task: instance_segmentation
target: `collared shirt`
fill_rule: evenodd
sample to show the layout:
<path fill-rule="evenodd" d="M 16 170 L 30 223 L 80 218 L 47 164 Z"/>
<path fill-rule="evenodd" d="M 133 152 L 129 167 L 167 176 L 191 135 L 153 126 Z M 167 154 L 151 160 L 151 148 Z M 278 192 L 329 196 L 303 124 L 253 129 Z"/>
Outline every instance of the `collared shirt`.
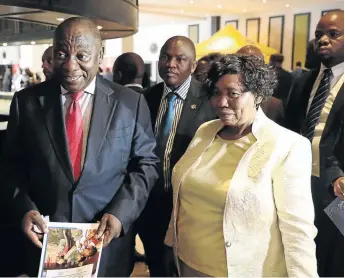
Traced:
<path fill-rule="evenodd" d="M 141 89 L 143 89 L 143 86 L 139 84 L 133 83 L 131 84 L 127 84 L 123 86 L 126 87 L 137 87 Z"/>
<path fill-rule="evenodd" d="M 191 76 L 189 76 L 181 86 L 177 90 L 173 91 L 164 83 L 164 90 L 159 108 L 157 117 L 155 125 L 155 135 L 157 137 L 160 126 L 163 117 L 167 109 L 167 95 L 172 92 L 173 92 L 179 96 L 175 101 L 174 106 L 174 118 L 171 130 L 168 139 L 166 146 L 163 164 L 163 168 L 164 182 L 165 188 L 169 188 L 171 185 L 171 179 L 170 160 L 174 139 L 182 111 L 184 102 L 187 96 L 190 87 L 191 81 Z"/>
<path fill-rule="evenodd" d="M 87 144 L 87 140 L 90 126 L 91 117 L 93 105 L 94 97 L 96 86 L 96 76 L 91 82 L 85 89 L 82 97 L 78 102 L 81 108 L 83 119 L 83 138 L 82 155 L 81 168 L 83 168 L 85 157 Z M 63 115 L 65 120 L 67 113 L 69 107 L 72 101 L 72 98 L 68 91 L 61 86 L 61 99 L 63 107 Z"/>
<path fill-rule="evenodd" d="M 318 177 L 320 176 L 320 143 L 323 132 L 327 122 L 328 117 L 334 102 L 340 89 L 343 84 L 344 78 L 344 62 L 331 68 L 332 74 L 330 77 L 330 92 L 327 98 L 324 106 L 321 112 L 319 122 L 315 128 L 314 136 L 312 142 L 312 175 Z M 322 64 L 317 78 L 314 84 L 309 101 L 308 106 L 307 112 L 308 114 L 313 99 L 315 95 L 324 73 L 326 67 Z"/>

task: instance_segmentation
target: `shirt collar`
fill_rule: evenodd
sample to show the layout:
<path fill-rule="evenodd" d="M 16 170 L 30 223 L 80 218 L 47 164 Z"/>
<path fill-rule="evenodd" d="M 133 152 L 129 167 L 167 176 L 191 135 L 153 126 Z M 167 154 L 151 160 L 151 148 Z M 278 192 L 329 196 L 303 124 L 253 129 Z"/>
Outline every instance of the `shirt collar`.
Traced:
<path fill-rule="evenodd" d="M 137 87 L 143 89 L 143 86 L 139 84 L 133 83 L 131 84 L 127 84 L 123 86 L 126 87 Z"/>
<path fill-rule="evenodd" d="M 344 62 L 341 63 L 331 68 L 333 77 L 336 78 L 340 76 L 344 73 Z M 320 76 L 322 75 L 325 69 L 327 69 L 322 63 L 321 65 L 319 75 Z"/>
<path fill-rule="evenodd" d="M 95 93 L 96 83 L 96 77 L 94 77 L 94 78 L 91 82 L 85 89 L 84 91 L 88 93 L 93 95 Z M 62 94 L 64 95 L 70 92 L 67 91 L 67 90 L 60 85 L 61 91 Z"/>
<path fill-rule="evenodd" d="M 178 96 L 184 100 L 186 99 L 188 91 L 189 91 L 190 86 L 192 77 L 191 78 L 191 74 L 179 87 L 175 90 L 174 91 L 167 86 L 165 82 L 164 83 L 164 89 L 163 98 L 165 98 L 169 93 L 173 92 L 178 95 Z"/>

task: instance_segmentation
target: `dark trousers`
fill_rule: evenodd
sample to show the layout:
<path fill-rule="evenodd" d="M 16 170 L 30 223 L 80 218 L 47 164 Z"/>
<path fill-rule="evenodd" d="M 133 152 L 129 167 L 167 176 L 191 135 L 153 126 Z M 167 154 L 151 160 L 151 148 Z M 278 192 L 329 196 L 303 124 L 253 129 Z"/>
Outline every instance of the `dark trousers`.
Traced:
<path fill-rule="evenodd" d="M 344 237 L 323 210 L 330 204 L 334 197 L 329 193 L 326 185 L 319 179 L 315 177 L 312 177 L 312 190 L 315 209 L 315 225 L 318 230 L 317 238 L 315 238 L 316 248 L 316 254 L 318 266 L 318 273 L 320 277 L 344 277 Z"/>
<path fill-rule="evenodd" d="M 136 225 L 138 233 L 142 241 L 144 247 L 147 265 L 148 265 L 151 277 L 167 277 L 167 274 L 163 265 L 164 247 L 164 240 L 169 223 L 172 211 L 172 191 L 164 191 L 162 184 L 156 184 L 156 185 L 151 194 L 146 207 L 137 221 Z"/>

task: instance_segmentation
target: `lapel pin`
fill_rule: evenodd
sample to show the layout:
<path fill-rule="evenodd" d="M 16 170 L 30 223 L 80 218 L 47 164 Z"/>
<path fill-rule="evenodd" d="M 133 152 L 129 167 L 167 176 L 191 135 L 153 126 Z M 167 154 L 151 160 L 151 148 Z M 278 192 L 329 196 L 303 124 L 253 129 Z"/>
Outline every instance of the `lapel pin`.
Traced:
<path fill-rule="evenodd" d="M 193 104 L 190 106 L 191 110 L 195 110 L 197 107 L 197 105 L 195 104 Z"/>

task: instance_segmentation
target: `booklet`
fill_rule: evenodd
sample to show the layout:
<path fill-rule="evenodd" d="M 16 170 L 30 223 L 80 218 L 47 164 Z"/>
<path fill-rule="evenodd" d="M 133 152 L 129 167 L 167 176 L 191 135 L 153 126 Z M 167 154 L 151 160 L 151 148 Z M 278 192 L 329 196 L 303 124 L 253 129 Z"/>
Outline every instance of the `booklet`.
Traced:
<path fill-rule="evenodd" d="M 102 251 L 103 241 L 103 236 L 100 240 L 95 237 L 99 224 L 64 223 L 52 222 L 47 222 L 48 233 L 44 235 L 39 271 L 38 277 L 47 277 L 51 278 L 60 277 L 97 277 L 98 269 Z"/>
<path fill-rule="evenodd" d="M 325 212 L 329 217 L 341 233 L 344 235 L 344 201 L 341 201 L 338 196 L 330 205 L 325 208 Z"/>

